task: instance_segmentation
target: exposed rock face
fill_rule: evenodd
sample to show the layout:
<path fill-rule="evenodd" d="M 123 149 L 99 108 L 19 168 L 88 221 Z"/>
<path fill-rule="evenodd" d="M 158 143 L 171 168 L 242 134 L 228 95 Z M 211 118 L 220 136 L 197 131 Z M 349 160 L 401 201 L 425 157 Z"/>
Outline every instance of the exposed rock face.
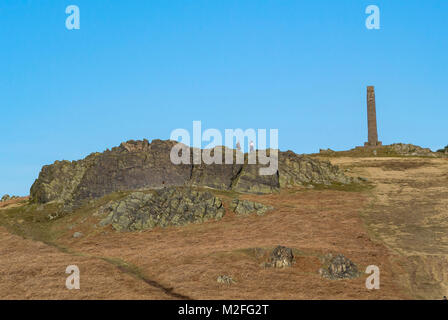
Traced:
<path fill-rule="evenodd" d="M 57 161 L 51 165 L 44 166 L 30 191 L 32 201 L 43 203 L 54 201 L 80 203 L 84 200 L 98 198 L 115 191 L 122 191 L 157 188 L 172 186 L 204 186 L 218 189 L 260 194 L 278 191 L 280 187 L 309 184 L 351 183 L 350 179 L 337 168 L 329 163 L 298 155 L 291 151 L 278 153 L 278 171 L 271 175 L 259 175 L 259 169 L 266 166 L 259 163 L 255 164 L 248 164 L 248 154 L 242 155 L 245 163 L 237 164 L 235 159 L 238 151 L 232 150 L 234 159 L 233 164 L 225 164 L 224 148 L 216 148 L 211 151 L 212 156 L 215 151 L 221 149 L 223 164 L 192 164 L 193 151 L 190 147 L 190 164 L 173 164 L 170 159 L 171 148 L 178 142 L 172 141 L 153 140 L 150 144 L 147 140 L 137 141 L 131 140 L 103 153 L 94 153 L 82 160 L 70 162 L 66 161 Z"/>
<path fill-rule="evenodd" d="M 350 260 L 341 254 L 334 256 L 330 254 L 324 258 L 324 266 L 318 272 L 324 277 L 332 280 L 345 279 L 349 279 L 358 277 L 360 275 L 358 271 L 357 266 Z"/>
<path fill-rule="evenodd" d="M 392 144 L 386 147 L 388 147 L 392 149 L 392 150 L 401 155 L 428 155 L 432 153 L 431 149 L 427 148 L 422 148 L 422 147 L 410 144 L 396 143 L 397 144 Z"/>
<path fill-rule="evenodd" d="M 157 226 L 163 227 L 170 226 L 179 226 L 191 223 L 198 223 L 213 219 L 218 220 L 222 218 L 225 213 L 221 200 L 208 191 L 197 191 L 191 188 L 184 188 L 168 187 L 148 193 L 138 192 L 132 193 L 123 199 L 118 201 L 114 201 L 105 206 L 102 211 L 108 216 L 99 223 L 103 226 L 111 224 L 114 229 L 118 231 L 135 231 L 153 228 Z"/>
<path fill-rule="evenodd" d="M 142 141 L 129 141 L 109 151 L 89 155 L 86 159 L 72 162 L 66 161 L 56 161 L 53 165 L 44 166 L 38 178 L 31 188 L 31 195 L 32 199 L 42 203 L 54 200 L 65 201 L 72 200 L 76 202 L 81 200 L 101 197 L 114 191 L 177 185 L 181 185 L 191 177 L 191 165 L 173 165 L 170 160 L 170 151 L 175 141 L 154 140 L 150 145 L 146 139 Z"/>
<path fill-rule="evenodd" d="M 336 166 L 334 166 L 328 161 L 317 160 L 306 156 L 300 156 L 291 151 L 279 152 L 279 181 L 280 187 L 284 187 L 308 184 L 323 184 L 328 185 L 332 183 L 336 183 L 347 184 L 352 182 L 351 178 L 347 176 Z"/>
<path fill-rule="evenodd" d="M 211 156 L 216 156 L 220 158 L 222 164 L 207 164 L 202 161 L 201 164 L 197 164 L 193 165 L 190 179 L 186 183 L 186 184 L 198 186 L 206 186 L 212 188 L 224 190 L 228 190 L 232 188 L 232 184 L 236 176 L 242 171 L 244 164 L 237 164 L 236 157 L 236 152 L 232 152 L 233 156 L 233 164 L 225 164 L 225 154 L 226 148 L 222 147 L 209 150 L 211 149 L 206 150 L 209 151 Z"/>
<path fill-rule="evenodd" d="M 263 205 L 263 204 L 256 202 L 245 200 L 234 199 L 231 203 L 230 207 L 232 211 L 239 215 L 246 215 L 256 213 L 254 214 L 260 215 L 264 215 L 266 212 L 275 209 L 271 206 Z"/>
<path fill-rule="evenodd" d="M 294 261 L 294 257 L 292 249 L 282 246 L 277 246 L 272 252 L 268 263 L 266 263 L 266 266 L 269 267 L 279 268 L 288 267 L 292 265 Z"/>

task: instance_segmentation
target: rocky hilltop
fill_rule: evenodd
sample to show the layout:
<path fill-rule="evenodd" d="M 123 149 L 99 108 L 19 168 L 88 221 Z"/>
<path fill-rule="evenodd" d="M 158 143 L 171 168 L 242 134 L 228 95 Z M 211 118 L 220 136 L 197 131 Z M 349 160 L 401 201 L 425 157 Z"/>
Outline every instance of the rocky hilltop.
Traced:
<path fill-rule="evenodd" d="M 244 164 L 214 164 L 208 165 L 204 163 L 198 164 L 173 164 L 170 159 L 171 148 L 178 142 L 169 140 L 153 140 L 150 144 L 147 139 L 139 141 L 130 140 L 102 153 L 94 153 L 81 160 L 75 161 L 57 161 L 52 164 L 43 167 L 38 178 L 31 187 L 30 194 L 32 202 L 45 203 L 53 201 L 63 202 L 80 203 L 84 200 L 98 198 L 113 192 L 146 189 L 154 189 L 173 186 L 196 186 L 209 187 L 221 190 L 231 190 L 239 192 L 262 194 L 274 192 L 285 187 L 312 184 L 348 184 L 354 181 L 342 173 L 338 167 L 332 165 L 327 161 L 321 161 L 289 151 L 285 152 L 278 152 L 278 171 L 272 175 L 259 175 L 259 169 L 267 165 L 258 164 L 248 164 L 248 154 L 244 155 Z M 191 161 L 194 149 L 190 148 Z M 237 151 L 233 150 L 234 160 Z M 216 147 L 211 153 L 218 149 L 223 147 Z"/>
<path fill-rule="evenodd" d="M 448 146 L 444 149 L 437 150 L 435 153 L 430 148 L 426 148 L 411 144 L 401 143 L 394 143 L 394 144 L 371 147 L 360 146 L 349 150 L 343 151 L 336 151 L 329 149 L 320 149 L 317 155 L 330 156 L 344 156 L 367 157 L 371 156 L 388 157 L 430 157 L 434 158 L 439 157 L 446 157 L 446 154 L 448 154 Z"/>

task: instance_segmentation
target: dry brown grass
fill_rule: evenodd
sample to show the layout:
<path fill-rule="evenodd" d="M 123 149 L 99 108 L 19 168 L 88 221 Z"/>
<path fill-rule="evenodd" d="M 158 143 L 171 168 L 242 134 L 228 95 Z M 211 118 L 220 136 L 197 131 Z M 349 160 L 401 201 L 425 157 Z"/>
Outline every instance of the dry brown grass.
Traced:
<path fill-rule="evenodd" d="M 240 197 L 257 201 L 274 206 L 275 210 L 263 216 L 238 217 L 229 211 L 221 221 L 133 233 L 118 233 L 109 228 L 93 227 L 100 220 L 88 211 L 79 211 L 50 223 L 48 232 L 33 232 L 30 219 L 21 218 L 19 211 L 5 218 L 9 231 L 0 228 L 0 297 L 26 299 L 44 298 L 55 299 L 160 299 L 186 297 L 196 299 L 386 299 L 437 298 L 446 289 L 446 256 L 448 252 L 447 231 L 448 168 L 446 159 L 391 158 L 330 158 L 354 175 L 367 177 L 376 187 L 360 192 L 297 189 L 285 190 L 278 194 L 260 196 L 246 195 Z M 366 274 L 355 280 L 334 281 L 321 278 L 318 273 L 321 263 L 319 259 L 325 253 L 342 253 L 356 263 L 362 272 L 371 264 L 379 266 L 381 271 L 381 289 L 369 291 L 365 287 Z M 266 258 L 266 250 L 270 250 L 277 245 L 284 245 L 295 249 L 296 264 L 286 269 L 265 269 L 262 265 Z M 65 267 L 70 264 L 77 264 L 81 270 L 81 291 L 70 291 L 65 288 Z M 222 274 L 231 275 L 237 282 L 231 286 L 216 283 L 216 278 Z M 48 241 L 52 246 L 13 235 L 9 232 L 14 232 Z M 84 236 L 76 239 L 71 236 L 76 231 L 84 232 Z"/>
<path fill-rule="evenodd" d="M 7 232 L 4 228 L 0 228 L 0 299 L 138 299 L 169 299 L 170 297 L 159 290 L 126 273 L 120 271 L 113 265 L 100 259 L 86 257 L 63 253 L 57 249 L 40 242 L 25 239 Z M 80 268 L 81 280 L 81 290 L 68 290 L 65 286 L 66 279 L 69 275 L 65 272 L 67 265 L 76 265 Z"/>
<path fill-rule="evenodd" d="M 1 202 L 0 203 L 0 209 L 9 208 L 13 207 L 18 206 L 22 203 L 28 200 L 29 197 L 27 195 L 26 197 L 22 197 L 14 199 Z"/>
<path fill-rule="evenodd" d="M 370 240 L 358 213 L 367 203 L 366 197 L 360 193 L 325 190 L 321 191 L 287 190 L 279 194 L 263 196 L 244 196 L 274 206 L 276 210 L 263 216 L 238 217 L 229 212 L 221 222 L 210 222 L 203 224 L 152 230 L 139 233 L 117 233 L 110 230 L 105 234 L 99 233 L 80 239 L 73 239 L 68 232 L 59 242 L 77 251 L 100 256 L 118 257 L 139 267 L 141 272 L 148 278 L 167 287 L 172 287 L 177 292 L 195 299 L 382 299 L 409 297 L 396 286 L 389 260 L 391 253 L 383 246 Z M 330 252 L 344 254 L 358 264 L 363 272 L 367 265 L 374 264 L 381 267 L 383 288 L 378 291 L 368 291 L 365 287 L 365 276 L 355 280 L 333 281 L 323 279 L 317 274 L 320 267 L 319 256 Z M 279 244 L 298 249 L 297 262 L 292 268 L 283 270 L 265 269 L 261 266 L 263 261 L 257 257 L 254 248 L 272 248 Z M 216 279 L 219 274 L 229 274 L 237 281 L 236 285 L 224 286 L 217 283 Z"/>
<path fill-rule="evenodd" d="M 368 177 L 376 186 L 371 195 L 372 203 L 363 213 L 363 217 L 372 236 L 378 239 L 400 255 L 396 259 L 396 264 L 405 269 L 400 274 L 400 282 L 407 287 L 414 297 L 428 299 L 440 299 L 448 294 L 448 173 L 448 159 L 398 158 L 371 158 L 367 159 L 339 158 L 332 161 L 346 168 L 351 168 L 354 173 Z"/>

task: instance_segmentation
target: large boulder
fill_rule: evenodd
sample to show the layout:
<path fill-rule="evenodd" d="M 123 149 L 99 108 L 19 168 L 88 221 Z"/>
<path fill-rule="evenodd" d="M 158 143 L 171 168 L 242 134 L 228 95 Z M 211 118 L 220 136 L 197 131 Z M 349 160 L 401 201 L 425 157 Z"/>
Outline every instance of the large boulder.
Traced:
<path fill-rule="evenodd" d="M 102 213 L 108 215 L 99 224 L 103 226 L 111 224 L 114 229 L 118 231 L 137 231 L 156 227 L 179 226 L 185 225 L 191 223 L 199 223 L 211 220 L 219 220 L 226 214 L 221 200 L 208 191 L 199 191 L 192 188 L 168 187 L 147 193 L 139 192 L 132 193 L 123 199 L 111 202 L 101 209 Z"/>
<path fill-rule="evenodd" d="M 57 161 L 53 164 L 44 166 L 30 190 L 31 200 L 40 203 L 46 203 L 52 201 L 76 204 L 80 204 L 85 200 L 98 198 L 116 191 L 127 191 L 175 186 L 201 186 L 247 193 L 262 194 L 276 192 L 282 187 L 313 184 L 351 183 L 351 179 L 343 174 L 338 168 L 325 161 L 316 160 L 306 156 L 298 155 L 291 151 L 285 152 L 278 152 L 278 157 L 274 158 L 274 152 L 272 156 L 274 161 L 278 159 L 278 169 L 270 175 L 260 175 L 259 169 L 268 165 L 250 162 L 248 154 L 243 154 L 235 150 L 230 150 L 233 155 L 233 164 L 225 164 L 225 148 L 218 147 L 210 151 L 211 156 L 216 152 L 221 152 L 222 164 L 207 164 L 203 161 L 199 164 L 193 164 L 193 151 L 198 149 L 190 148 L 190 164 L 173 164 L 170 159 L 170 154 L 173 147 L 178 142 L 169 140 L 153 140 L 150 144 L 147 140 L 137 141 L 131 140 L 103 153 L 93 153 L 84 159 L 76 161 Z M 244 160 L 240 163 L 236 163 L 237 154 Z"/>

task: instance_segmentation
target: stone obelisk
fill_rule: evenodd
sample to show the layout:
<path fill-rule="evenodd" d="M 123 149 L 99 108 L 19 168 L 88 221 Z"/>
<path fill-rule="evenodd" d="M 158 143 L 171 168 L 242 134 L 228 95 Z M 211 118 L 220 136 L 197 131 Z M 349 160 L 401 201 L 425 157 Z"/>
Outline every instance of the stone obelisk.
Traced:
<path fill-rule="evenodd" d="M 372 147 L 381 146 L 382 144 L 378 139 L 376 112 L 375 95 L 374 86 L 367 86 L 367 109 L 368 131 L 368 141 L 364 145 L 367 147 Z"/>

